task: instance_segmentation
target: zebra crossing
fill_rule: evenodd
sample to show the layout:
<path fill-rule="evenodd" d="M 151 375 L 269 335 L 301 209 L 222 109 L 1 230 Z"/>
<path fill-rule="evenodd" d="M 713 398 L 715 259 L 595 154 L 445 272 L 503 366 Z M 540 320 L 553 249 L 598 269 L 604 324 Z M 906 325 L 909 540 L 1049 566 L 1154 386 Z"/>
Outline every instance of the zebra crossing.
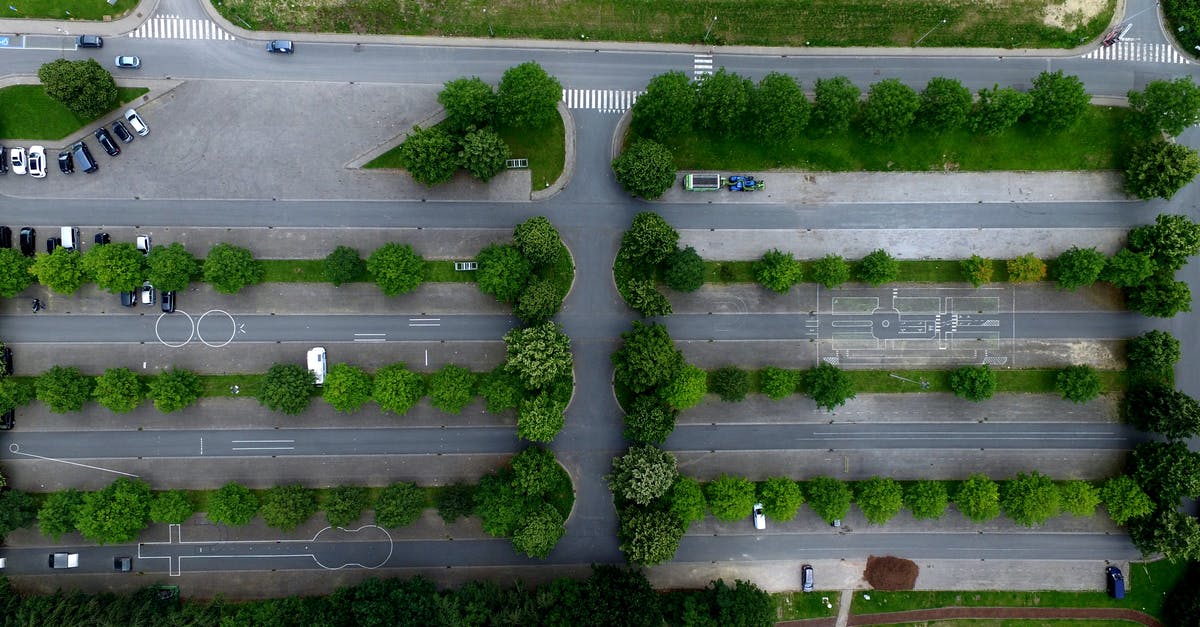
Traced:
<path fill-rule="evenodd" d="M 713 55 L 709 54 L 695 54 L 694 57 L 693 69 L 694 79 L 698 79 L 705 75 L 709 75 L 713 74 Z"/>
<path fill-rule="evenodd" d="M 1189 64 L 1193 62 L 1171 45 L 1165 44 L 1154 44 L 1130 41 L 1122 41 L 1111 46 L 1098 48 L 1082 56 L 1085 59 L 1113 61 L 1133 61 L 1165 63 Z"/>
<path fill-rule="evenodd" d="M 212 40 L 235 40 L 234 36 L 220 28 L 217 24 L 207 19 L 185 18 L 175 15 L 156 15 L 127 35 L 134 38 Z"/>
<path fill-rule="evenodd" d="M 636 90 L 573 89 L 563 89 L 563 101 L 569 109 L 597 110 L 603 113 L 623 113 L 631 108 L 638 97 L 645 92 Z"/>

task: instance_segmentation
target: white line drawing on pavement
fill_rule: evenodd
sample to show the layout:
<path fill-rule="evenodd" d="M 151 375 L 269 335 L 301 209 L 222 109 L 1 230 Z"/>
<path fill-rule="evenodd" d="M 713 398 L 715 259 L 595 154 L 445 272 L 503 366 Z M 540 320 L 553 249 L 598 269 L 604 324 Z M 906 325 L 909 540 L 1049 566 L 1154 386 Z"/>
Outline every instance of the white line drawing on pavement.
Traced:
<path fill-rule="evenodd" d="M 191 326 L 191 330 L 186 340 L 178 344 L 171 344 L 164 340 L 160 332 L 160 325 L 164 317 L 172 314 L 162 313 L 161 312 L 155 323 L 155 334 L 159 342 L 168 347 L 173 348 L 180 348 L 188 344 L 195 335 L 196 329 L 196 323 L 192 316 L 184 311 L 178 309 L 174 312 L 186 316 Z M 146 367 L 144 362 L 143 368 Z"/>
<path fill-rule="evenodd" d="M 386 333 L 354 333 L 354 342 L 386 342 Z"/>
<path fill-rule="evenodd" d="M 230 441 L 234 444 L 295 444 L 295 439 L 282 439 L 278 440 L 236 440 Z M 269 446 L 247 447 L 235 447 L 231 450 L 238 451 L 269 450 L 294 450 L 295 446 Z"/>
<path fill-rule="evenodd" d="M 210 310 L 201 315 L 199 319 L 195 321 L 196 335 L 199 340 L 208 347 L 219 348 L 226 346 L 232 342 L 238 331 L 238 324 L 231 314 L 223 310 L 216 309 Z M 205 340 L 200 330 L 200 325 L 209 314 L 223 314 L 228 317 L 232 327 L 230 337 L 226 340 L 218 344 L 211 343 Z"/>
<path fill-rule="evenodd" d="M 440 327 L 440 318 L 409 318 L 409 327 Z"/>
<path fill-rule="evenodd" d="M 633 107 L 638 97 L 646 92 L 639 90 L 574 89 L 564 89 L 562 99 L 568 109 L 581 110 L 595 110 L 605 113 L 623 113 Z"/>
<path fill-rule="evenodd" d="M 127 35 L 132 38 L 212 40 L 234 41 L 235 37 L 222 29 L 215 23 L 207 19 L 185 18 L 175 15 L 155 15 Z"/>
<path fill-rule="evenodd" d="M 1133 61 L 1153 63 L 1164 63 L 1191 64 L 1192 61 L 1169 44 L 1152 44 L 1122 41 L 1114 45 L 1106 47 L 1100 47 L 1080 57 L 1086 59 L 1113 61 Z"/>
<path fill-rule="evenodd" d="M 18 443 L 13 443 L 8 447 L 11 453 L 48 461 L 52 461 L 81 467 L 96 470 L 132 477 L 139 477 L 139 475 L 81 463 L 60 459 L 37 455 L 20 451 Z"/>

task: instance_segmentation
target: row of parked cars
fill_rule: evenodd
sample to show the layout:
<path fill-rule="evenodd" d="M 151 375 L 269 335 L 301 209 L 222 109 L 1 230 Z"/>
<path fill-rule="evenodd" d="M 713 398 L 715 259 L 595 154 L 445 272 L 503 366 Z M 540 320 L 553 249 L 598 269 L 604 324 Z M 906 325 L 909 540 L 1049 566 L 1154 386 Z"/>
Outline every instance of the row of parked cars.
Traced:
<path fill-rule="evenodd" d="M 94 132 L 94 136 L 106 153 L 113 157 L 119 156 L 121 150 L 114 137 L 124 143 L 131 143 L 135 137 L 134 133 L 140 136 L 145 136 L 150 132 L 148 127 L 134 108 L 125 111 L 124 119 L 111 122 L 111 133 L 108 127 L 102 126 Z M 0 174 L 6 174 L 10 168 L 15 175 L 28 174 L 36 179 L 46 177 L 46 160 L 44 147 L 39 145 L 31 146 L 28 151 L 23 147 L 16 147 L 9 150 L 0 144 Z M 72 174 L 77 166 L 87 174 L 100 169 L 85 141 L 80 140 L 58 154 L 58 163 L 60 171 L 64 174 Z"/>

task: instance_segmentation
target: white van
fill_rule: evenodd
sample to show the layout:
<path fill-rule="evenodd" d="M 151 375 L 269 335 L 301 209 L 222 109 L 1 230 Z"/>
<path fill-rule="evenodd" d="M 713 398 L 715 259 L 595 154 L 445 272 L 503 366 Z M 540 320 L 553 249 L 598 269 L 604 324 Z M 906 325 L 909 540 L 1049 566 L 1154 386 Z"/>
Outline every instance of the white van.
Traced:
<path fill-rule="evenodd" d="M 322 386 L 325 378 L 327 369 L 326 356 L 326 350 L 322 347 L 314 347 L 307 352 L 307 365 L 309 370 L 313 373 L 316 385 Z"/>
<path fill-rule="evenodd" d="M 66 226 L 60 228 L 60 233 L 61 247 L 73 251 L 77 251 L 79 243 L 79 229 L 76 227 L 64 227 Z"/>

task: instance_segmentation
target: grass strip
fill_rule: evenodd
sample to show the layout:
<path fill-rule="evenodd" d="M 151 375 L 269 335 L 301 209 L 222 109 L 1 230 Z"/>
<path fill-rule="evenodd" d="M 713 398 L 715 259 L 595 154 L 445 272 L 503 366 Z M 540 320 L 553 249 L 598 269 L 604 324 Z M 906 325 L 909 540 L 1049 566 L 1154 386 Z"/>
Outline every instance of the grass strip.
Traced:
<path fill-rule="evenodd" d="M 36 18 L 62 20 L 85 20 L 100 21 L 107 17 L 114 19 L 122 17 L 138 5 L 137 0 L 117 0 L 113 5 L 92 0 L 11 0 L 7 3 L 9 8 L 4 17 L 27 19 Z M 60 36 L 63 51 L 75 50 L 74 36 Z M 70 28 L 78 33 L 86 33 L 88 29 L 85 23 Z"/>
<path fill-rule="evenodd" d="M 784 621 L 833 617 L 837 615 L 840 599 L 840 592 L 834 591 L 822 591 L 818 593 L 806 593 L 795 591 L 770 594 L 775 610 L 774 615 L 777 621 Z M 828 599 L 831 609 L 825 604 L 824 599 Z"/>
<path fill-rule="evenodd" d="M 895 282 L 964 283 L 969 282 L 967 275 L 962 271 L 961 260 L 933 259 L 935 260 L 898 260 L 899 276 Z M 704 283 L 728 284 L 739 283 L 757 283 L 753 268 L 756 261 L 705 261 Z M 1007 260 L 994 260 L 990 260 L 993 273 L 991 283 L 1003 283 L 1008 281 Z M 811 280 L 815 260 L 799 260 L 803 270 L 802 283 L 815 283 Z M 858 261 L 849 261 L 852 280 L 858 276 Z"/>
<path fill-rule="evenodd" d="M 894 369 L 890 370 L 845 370 L 853 382 L 856 393 L 900 393 L 933 392 L 954 393 L 949 384 L 953 370 L 937 369 Z M 1027 369 L 994 369 L 997 380 L 996 392 L 1019 393 L 1058 394 L 1054 381 L 1061 369 L 1047 368 L 1031 368 Z M 1098 370 L 1103 394 L 1124 392 L 1128 386 L 1128 375 L 1126 370 Z M 751 393 L 762 393 L 759 370 L 747 369 Z M 801 379 L 795 393 L 802 394 L 807 392 Z M 708 371 L 711 391 L 713 369 Z M 912 381 L 928 383 L 928 387 L 923 390 L 920 384 Z M 806 370 L 792 370 L 800 376 Z"/>
<path fill-rule="evenodd" d="M 110 112 L 96 118 L 89 119 L 78 116 L 59 102 L 46 95 L 44 87 L 40 85 L 14 85 L 0 89 L 0 134 L 6 139 L 57 141 L 71 135 L 98 119 L 111 117 L 115 112 Z M 130 103 L 149 91 L 145 88 L 118 87 L 119 102 L 123 105 Z M 133 6 L 131 0 L 121 0 Z"/>
<path fill-rule="evenodd" d="M 263 282 L 300 283 L 317 283 L 326 282 L 324 275 L 324 259 L 264 259 L 260 261 L 264 269 Z M 453 260 L 424 260 L 423 278 L 424 282 L 447 283 L 470 283 L 476 280 L 476 271 L 455 271 Z M 361 276 L 356 277 L 350 282 L 374 283 L 374 277 L 368 272 L 364 272 Z"/>

